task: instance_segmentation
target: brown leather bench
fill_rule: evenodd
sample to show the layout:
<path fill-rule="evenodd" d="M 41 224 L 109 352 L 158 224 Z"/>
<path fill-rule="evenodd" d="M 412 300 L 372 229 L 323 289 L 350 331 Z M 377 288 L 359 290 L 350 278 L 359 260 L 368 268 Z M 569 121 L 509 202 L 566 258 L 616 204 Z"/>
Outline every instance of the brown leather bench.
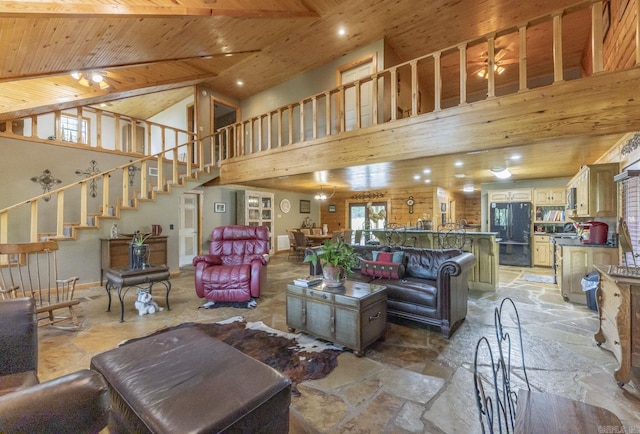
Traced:
<path fill-rule="evenodd" d="M 91 362 L 91 368 L 101 373 L 109 384 L 112 408 L 109 424 L 110 432 L 141 432 L 167 433 L 188 432 L 193 433 L 214 432 L 287 433 L 289 424 L 290 380 L 272 368 L 248 356 L 232 347 L 194 328 L 182 328 L 148 337 L 95 356 Z"/>

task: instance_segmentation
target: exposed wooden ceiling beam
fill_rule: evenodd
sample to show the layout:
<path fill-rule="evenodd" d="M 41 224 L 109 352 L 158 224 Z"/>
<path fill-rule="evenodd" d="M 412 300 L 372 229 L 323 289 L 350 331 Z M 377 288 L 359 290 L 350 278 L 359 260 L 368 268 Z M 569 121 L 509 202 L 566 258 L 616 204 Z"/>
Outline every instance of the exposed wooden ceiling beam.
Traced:
<path fill-rule="evenodd" d="M 75 16 L 94 17 L 119 15 L 147 17 L 186 16 L 222 16 L 244 18 L 281 18 L 304 17 L 318 17 L 317 13 L 309 8 L 303 0 L 277 0 L 266 2 L 253 2 L 259 4 L 259 8 L 246 6 L 250 2 L 239 0 L 218 0 L 212 3 L 199 0 L 184 0 L 180 1 L 164 0 L 155 1 L 153 5 L 125 0 L 120 1 L 78 0 L 30 0 L 29 2 L 21 1 L 0 1 L 0 16 L 28 15 L 33 16 Z"/>
<path fill-rule="evenodd" d="M 171 62 L 186 62 L 194 60 L 208 60 L 217 57 L 224 57 L 251 54 L 259 52 L 261 50 L 247 50 L 237 52 L 209 54 L 180 58 L 174 58 L 148 61 L 93 67 L 86 70 L 80 69 L 76 71 L 80 72 L 101 71 L 109 71 L 128 68 L 150 66 Z M 71 73 L 72 71 L 64 70 L 66 71 L 52 71 L 15 77 L 16 76 L 0 77 L 0 83 L 42 78 L 52 77 Z M 215 77 L 218 74 L 210 74 L 207 78 Z"/>
<path fill-rule="evenodd" d="M 90 105 L 120 99 L 133 97 L 145 94 L 194 85 L 199 84 L 211 76 L 205 74 L 195 77 L 186 77 L 180 80 L 160 81 L 141 87 L 137 85 L 115 91 L 88 90 L 88 94 L 78 94 L 73 100 L 57 103 L 40 101 L 46 105 L 20 109 L 7 113 L 0 113 L 0 121 L 24 117 L 51 112 L 58 110 L 62 110 L 83 105 Z"/>

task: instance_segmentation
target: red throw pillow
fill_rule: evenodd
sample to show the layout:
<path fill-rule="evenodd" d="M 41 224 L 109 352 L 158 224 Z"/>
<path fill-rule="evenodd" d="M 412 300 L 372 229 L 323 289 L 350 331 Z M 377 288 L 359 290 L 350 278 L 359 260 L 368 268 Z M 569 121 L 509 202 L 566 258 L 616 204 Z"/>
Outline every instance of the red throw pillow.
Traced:
<path fill-rule="evenodd" d="M 376 278 L 401 279 L 404 275 L 404 266 L 401 264 L 389 262 L 364 260 L 362 266 L 360 274 L 372 276 Z"/>

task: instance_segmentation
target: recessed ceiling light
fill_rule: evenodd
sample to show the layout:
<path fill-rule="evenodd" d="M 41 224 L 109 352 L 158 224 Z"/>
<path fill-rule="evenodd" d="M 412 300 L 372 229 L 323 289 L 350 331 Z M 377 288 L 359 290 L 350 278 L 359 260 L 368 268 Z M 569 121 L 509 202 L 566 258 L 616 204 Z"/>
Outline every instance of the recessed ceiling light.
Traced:
<path fill-rule="evenodd" d="M 237 82 L 236 82 L 238 86 L 243 86 L 244 82 L 241 80 L 237 80 Z"/>
<path fill-rule="evenodd" d="M 464 186 L 463 187 L 463 191 L 466 192 L 474 192 L 474 186 L 472 185 L 466 185 Z"/>
<path fill-rule="evenodd" d="M 507 179 L 511 177 L 511 174 L 508 168 L 493 168 L 495 169 L 491 169 L 491 171 L 497 178 L 502 179 Z"/>
<path fill-rule="evenodd" d="M 456 161 L 454 164 L 455 167 L 459 167 L 463 166 L 464 163 L 461 161 Z"/>
<path fill-rule="evenodd" d="M 414 175 L 414 177 L 412 177 L 416 180 L 419 180 L 420 179 L 420 175 Z"/>
<path fill-rule="evenodd" d="M 431 181 L 430 179 L 425 179 L 425 181 L 424 182 L 428 184 L 432 182 Z"/>
<path fill-rule="evenodd" d="M 423 170 L 424 175 L 425 174 L 429 174 L 431 173 L 431 169 L 427 168 Z"/>
<path fill-rule="evenodd" d="M 340 27 L 337 32 L 339 36 L 343 36 L 346 35 L 346 29 L 344 27 Z"/>
<path fill-rule="evenodd" d="M 521 157 L 521 155 L 517 154 L 515 154 L 510 157 L 511 160 L 519 160 Z"/>
<path fill-rule="evenodd" d="M 455 174 L 454 176 L 459 179 L 465 178 L 466 175 L 464 174 Z"/>

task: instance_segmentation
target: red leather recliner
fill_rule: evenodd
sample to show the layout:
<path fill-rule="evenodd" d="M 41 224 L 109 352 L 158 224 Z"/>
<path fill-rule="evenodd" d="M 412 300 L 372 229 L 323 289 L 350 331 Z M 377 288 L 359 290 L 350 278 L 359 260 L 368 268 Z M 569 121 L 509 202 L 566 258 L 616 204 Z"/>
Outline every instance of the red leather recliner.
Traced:
<path fill-rule="evenodd" d="M 267 272 L 266 267 L 269 261 L 269 236 L 268 229 L 263 226 L 245 226 L 230 225 L 215 228 L 212 233 L 209 254 L 196 256 L 192 261 L 195 268 L 195 287 L 197 296 L 211 302 L 245 302 L 260 296 L 260 290 L 266 283 Z"/>

